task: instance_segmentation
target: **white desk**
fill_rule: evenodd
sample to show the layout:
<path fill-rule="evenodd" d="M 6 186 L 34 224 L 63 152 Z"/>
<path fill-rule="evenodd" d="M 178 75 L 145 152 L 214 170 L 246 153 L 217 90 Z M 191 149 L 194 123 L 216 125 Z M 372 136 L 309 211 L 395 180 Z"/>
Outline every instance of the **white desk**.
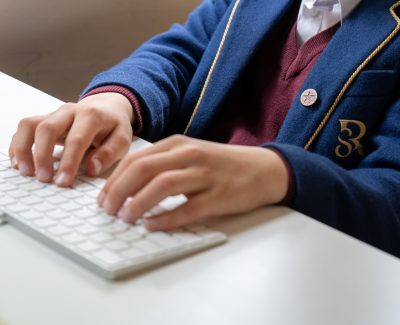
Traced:
<path fill-rule="evenodd" d="M 345 325 L 383 325 L 400 323 L 400 261 L 308 218 L 284 208 L 273 208 L 215 223 L 214 227 L 229 235 L 229 243 L 196 255 L 144 272 L 124 281 L 114 283 L 103 280 L 23 234 L 8 225 L 0 227 L 0 324 L 17 325 L 68 325 L 153 324 L 266 325 Z M 23 116 L 47 112 L 60 106 L 59 101 L 0 73 L 1 118 L 1 131 L 0 148 L 6 148 L 18 120 Z"/>

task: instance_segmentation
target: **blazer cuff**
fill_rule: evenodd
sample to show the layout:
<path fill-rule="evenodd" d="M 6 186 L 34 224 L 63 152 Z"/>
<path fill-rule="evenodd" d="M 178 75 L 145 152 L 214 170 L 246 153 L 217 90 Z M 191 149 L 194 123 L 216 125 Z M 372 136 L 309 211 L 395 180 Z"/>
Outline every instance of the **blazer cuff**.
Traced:
<path fill-rule="evenodd" d="M 287 170 L 288 174 L 288 190 L 285 196 L 277 205 L 291 207 L 293 203 L 296 191 L 295 180 L 293 169 L 288 160 L 282 152 L 276 147 L 267 146 L 266 148 L 267 148 L 275 152 L 282 160 Z"/>

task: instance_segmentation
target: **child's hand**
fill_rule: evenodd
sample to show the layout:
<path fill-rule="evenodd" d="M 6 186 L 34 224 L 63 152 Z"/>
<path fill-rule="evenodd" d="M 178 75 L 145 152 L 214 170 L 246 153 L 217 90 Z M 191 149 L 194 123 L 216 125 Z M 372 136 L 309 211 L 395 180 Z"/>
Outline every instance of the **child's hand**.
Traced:
<path fill-rule="evenodd" d="M 9 150 L 9 154 L 13 167 L 18 169 L 23 176 L 36 176 L 39 181 L 50 182 L 54 176 L 52 155 L 54 147 L 57 143 L 64 143 L 64 149 L 56 179 L 56 184 L 60 186 L 70 186 L 73 182 L 83 158 L 87 154 L 85 164 L 88 174 L 92 176 L 97 176 L 106 170 L 127 153 L 132 137 L 132 129 L 131 125 L 133 112 L 130 102 L 122 95 L 115 93 L 105 93 L 87 97 L 76 104 L 72 103 L 65 104 L 56 111 L 45 116 L 32 117 L 21 120 L 17 131 L 14 135 Z M 32 145 L 36 146 L 33 154 Z"/>
<path fill-rule="evenodd" d="M 181 136 L 173 136 L 157 143 L 151 147 L 125 157 L 108 180 L 98 199 L 98 203 L 110 214 L 117 214 L 127 222 L 133 223 L 161 200 L 171 195 L 184 194 L 190 199 L 187 203 L 170 212 L 154 217 L 145 219 L 145 225 L 151 230 L 163 230 L 175 228 L 207 217 L 236 214 L 250 211 L 263 206 L 278 203 L 284 198 L 288 190 L 288 171 L 280 156 L 271 150 L 255 147 L 227 145 L 193 139 Z M 124 208 L 124 203 L 128 197 L 132 197 L 131 201 Z"/>

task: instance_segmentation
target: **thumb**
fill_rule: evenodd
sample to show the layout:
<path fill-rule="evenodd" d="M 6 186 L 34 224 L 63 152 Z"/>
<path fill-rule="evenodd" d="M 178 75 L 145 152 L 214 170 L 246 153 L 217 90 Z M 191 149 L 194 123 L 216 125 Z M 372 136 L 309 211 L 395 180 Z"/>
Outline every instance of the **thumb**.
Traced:
<path fill-rule="evenodd" d="M 92 151 L 87 158 L 86 163 L 86 168 L 88 175 L 93 177 L 97 177 L 108 170 L 128 152 L 132 138 L 131 133 L 127 134 L 121 130 L 117 128 L 100 146 Z"/>

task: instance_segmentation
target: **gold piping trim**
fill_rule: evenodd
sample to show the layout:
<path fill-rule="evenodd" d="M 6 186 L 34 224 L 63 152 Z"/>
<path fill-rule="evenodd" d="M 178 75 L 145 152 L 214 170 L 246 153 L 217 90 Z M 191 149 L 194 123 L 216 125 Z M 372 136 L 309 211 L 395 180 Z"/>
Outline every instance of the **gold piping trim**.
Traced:
<path fill-rule="evenodd" d="M 190 128 L 194 118 L 203 99 L 215 67 L 217 63 L 219 58 L 226 39 L 231 26 L 232 21 L 237 10 L 238 5 L 240 4 L 241 0 L 236 0 L 236 2 L 233 8 L 226 26 L 218 49 L 212 64 L 209 71 L 201 92 L 200 96 L 197 102 L 193 112 L 189 121 L 185 129 L 184 134 L 185 135 L 187 134 Z"/>
<path fill-rule="evenodd" d="M 395 9 L 400 6 L 400 1 L 391 6 L 390 12 L 393 17 L 397 22 L 397 26 L 387 38 L 370 54 L 354 72 L 346 82 L 333 103 L 315 131 L 304 147 L 305 150 L 309 150 L 310 146 L 311 146 L 327 123 L 329 119 L 343 97 L 344 95 L 355 79 L 360 73 L 384 47 L 395 37 L 400 30 L 400 18 L 395 14 Z"/>

